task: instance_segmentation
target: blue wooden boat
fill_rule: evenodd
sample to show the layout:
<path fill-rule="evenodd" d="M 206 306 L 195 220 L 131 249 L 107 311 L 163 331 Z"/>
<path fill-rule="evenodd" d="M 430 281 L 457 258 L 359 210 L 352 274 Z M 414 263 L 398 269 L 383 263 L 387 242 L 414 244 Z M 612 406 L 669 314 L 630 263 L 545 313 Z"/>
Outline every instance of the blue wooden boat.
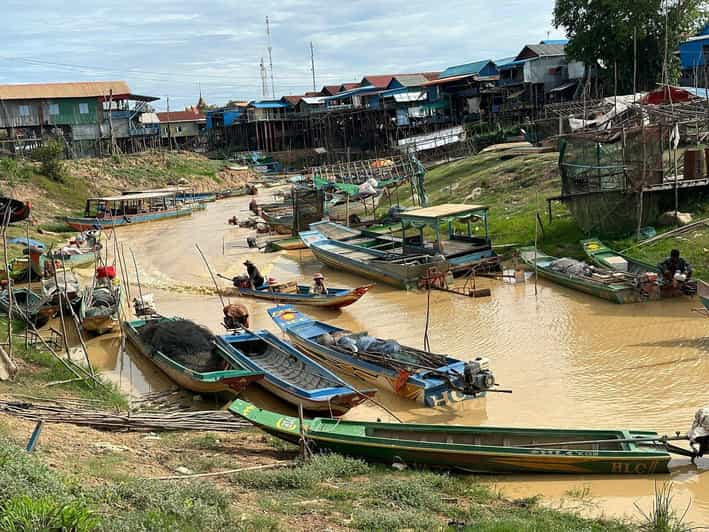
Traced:
<path fill-rule="evenodd" d="M 267 390 L 285 401 L 294 405 L 302 404 L 305 410 L 340 415 L 374 395 L 374 390 L 359 393 L 333 373 L 307 356 L 291 345 L 266 330 L 252 332 L 248 331 L 236 331 L 232 334 L 217 336 L 217 344 L 243 367 L 264 374 L 264 379 L 258 383 Z"/>
<path fill-rule="evenodd" d="M 269 315 L 294 345 L 333 370 L 360 378 L 403 397 L 414 400 L 426 406 L 433 407 L 483 396 L 495 384 L 488 360 L 480 357 L 468 363 L 449 356 L 427 352 L 393 342 L 372 338 L 365 333 L 354 333 L 313 319 L 299 312 L 293 306 L 278 306 L 268 310 Z M 364 342 L 369 343 L 368 347 L 363 347 Z"/>
<path fill-rule="evenodd" d="M 150 192 L 108 197 L 91 198 L 87 200 L 83 217 L 67 217 L 66 221 L 68 225 L 79 231 L 84 231 L 99 227 L 115 227 L 137 223 L 143 223 L 168 218 L 192 215 L 192 206 L 178 206 L 175 192 Z"/>

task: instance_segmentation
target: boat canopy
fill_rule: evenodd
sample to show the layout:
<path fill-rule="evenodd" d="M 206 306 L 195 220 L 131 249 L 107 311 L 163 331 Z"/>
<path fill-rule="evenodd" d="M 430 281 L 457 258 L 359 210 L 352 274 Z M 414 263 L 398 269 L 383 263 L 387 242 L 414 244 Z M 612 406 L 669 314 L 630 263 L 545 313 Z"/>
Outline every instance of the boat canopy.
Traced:
<path fill-rule="evenodd" d="M 139 193 L 126 195 L 88 198 L 87 202 L 120 202 L 150 199 L 154 199 L 174 196 L 175 192 L 143 192 Z"/>
<path fill-rule="evenodd" d="M 466 221 L 472 218 L 486 219 L 489 207 L 481 205 L 451 204 L 443 204 L 438 206 L 415 209 L 401 212 L 401 217 L 402 223 L 416 227 L 422 227 L 427 225 L 438 226 L 444 223 L 458 221 Z"/>

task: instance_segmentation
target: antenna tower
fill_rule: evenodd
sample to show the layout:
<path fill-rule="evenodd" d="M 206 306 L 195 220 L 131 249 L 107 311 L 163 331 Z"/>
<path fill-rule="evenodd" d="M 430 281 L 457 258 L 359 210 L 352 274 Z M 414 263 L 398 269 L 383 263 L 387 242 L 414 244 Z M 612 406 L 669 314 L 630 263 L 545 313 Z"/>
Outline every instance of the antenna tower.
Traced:
<path fill-rule="evenodd" d="M 271 35 L 269 18 L 270 17 L 266 16 L 266 29 L 268 45 L 268 52 L 269 66 L 271 82 L 271 86 L 272 98 L 276 99 L 275 91 L 275 87 L 273 70 L 272 55 Z"/>

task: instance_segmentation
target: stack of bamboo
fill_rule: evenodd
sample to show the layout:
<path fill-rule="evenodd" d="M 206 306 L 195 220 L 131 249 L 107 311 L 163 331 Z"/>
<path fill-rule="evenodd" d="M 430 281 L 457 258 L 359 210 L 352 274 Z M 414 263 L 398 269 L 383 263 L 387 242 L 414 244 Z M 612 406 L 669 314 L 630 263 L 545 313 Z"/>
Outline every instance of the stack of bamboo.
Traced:
<path fill-rule="evenodd" d="M 169 431 L 205 431 L 236 432 L 248 427 L 249 423 L 238 419 L 231 413 L 224 411 L 201 411 L 155 412 L 135 414 L 112 412 L 79 407 L 71 407 L 55 404 L 34 404 L 29 402 L 0 400 L 0 412 L 31 421 L 42 421 L 46 423 L 64 423 L 90 427 L 101 430 L 112 431 L 150 432 Z"/>

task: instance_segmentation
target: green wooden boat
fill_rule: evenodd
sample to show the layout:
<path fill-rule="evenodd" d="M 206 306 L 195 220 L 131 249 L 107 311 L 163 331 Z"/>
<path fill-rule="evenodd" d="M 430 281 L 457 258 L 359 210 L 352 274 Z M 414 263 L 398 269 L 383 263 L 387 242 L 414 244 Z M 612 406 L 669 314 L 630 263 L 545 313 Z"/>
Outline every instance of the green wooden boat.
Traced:
<path fill-rule="evenodd" d="M 638 274 L 653 273 L 660 275 L 661 272 L 657 265 L 653 265 L 615 251 L 609 248 L 598 239 L 588 239 L 580 241 L 585 253 L 594 264 L 606 268 Z"/>
<path fill-rule="evenodd" d="M 555 267 L 560 259 L 547 255 L 533 247 L 523 247 L 518 250 L 521 261 L 540 276 L 563 286 L 577 290 L 619 304 L 642 302 L 661 298 L 658 282 L 647 277 L 627 274 L 606 268 L 602 268 L 588 265 L 584 272 L 558 271 Z"/>
<path fill-rule="evenodd" d="M 195 393 L 212 393 L 229 392 L 238 393 L 244 389 L 251 383 L 264 378 L 263 372 L 253 371 L 244 367 L 223 347 L 215 344 L 214 348 L 218 355 L 223 359 L 226 369 L 219 371 L 201 372 L 190 368 L 174 360 L 161 351 L 153 349 L 142 340 L 140 334 L 140 329 L 150 321 L 139 319 L 124 322 L 124 330 L 128 341 L 144 356 L 149 359 L 169 377 L 180 386 Z M 169 320 L 174 318 L 158 317 L 157 320 Z"/>
<path fill-rule="evenodd" d="M 308 442 L 318 450 L 332 451 L 351 456 L 384 463 L 400 462 L 479 473 L 631 474 L 667 473 L 670 456 L 667 447 L 671 447 L 656 432 L 620 430 L 590 430 L 514 428 L 347 421 L 324 418 L 315 418 L 303 422 L 302 432 Z M 301 436 L 300 419 L 261 409 L 245 401 L 237 399 L 229 405 L 229 410 L 274 436 L 293 443 L 299 443 Z"/>

